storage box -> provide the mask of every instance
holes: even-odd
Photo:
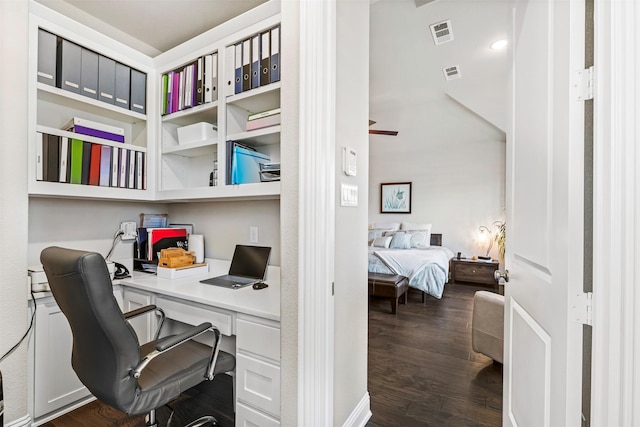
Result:
[[[209,273],[208,264],[204,263],[205,264],[199,264],[187,267],[173,268],[169,268],[157,267],[157,277],[161,278],[170,279],[176,279],[190,276],[200,274]]]
[[[205,122],[200,122],[190,125],[181,127],[177,129],[178,139],[178,144],[188,144],[217,139],[217,125]]]
[[[233,150],[232,171],[232,184],[239,184],[260,182],[260,163],[268,163],[270,160],[268,156],[262,153],[244,148],[245,147],[235,146]]]

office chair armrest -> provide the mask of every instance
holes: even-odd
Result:
[[[196,337],[209,330],[217,331],[217,328],[213,327],[211,323],[206,322],[196,326],[195,326],[184,332],[169,338],[156,345],[155,350],[143,357],[140,363],[131,371],[131,375],[135,378],[139,378],[145,367],[156,357],[165,352],[170,350],[175,347]],[[216,345],[213,347],[217,347],[219,342],[219,331],[216,340]],[[213,356],[215,350],[211,351]]]
[[[165,314],[163,310],[155,305],[148,305],[130,311],[123,314],[125,319],[129,319],[134,317],[154,311],[159,314],[160,318],[156,332],[154,338],[156,340],[158,339],[163,325],[165,320]]]

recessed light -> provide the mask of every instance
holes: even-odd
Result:
[[[507,40],[501,39],[503,40],[499,40],[492,43],[490,47],[495,50],[497,50],[502,49],[506,47],[508,43]]]

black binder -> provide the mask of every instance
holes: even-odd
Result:
[[[80,85],[81,81],[81,47],[62,38],[58,39],[57,50],[58,55],[56,69],[57,87],[79,94],[81,93]]]
[[[113,59],[100,55],[99,58],[98,83],[98,99],[106,103],[115,104],[115,75],[116,63]]]
[[[247,39],[242,42],[242,75],[243,79],[242,84],[242,92],[247,91],[251,89],[251,39]]]
[[[57,36],[39,28],[38,33],[38,69],[37,73],[38,77],[38,82],[44,83],[52,86],[56,86],[56,66],[57,44]]]
[[[260,34],[260,45],[260,63],[261,71],[260,82],[260,86],[264,86],[269,84],[270,82],[270,31],[266,31]]]
[[[271,68],[270,79],[270,83],[276,82],[280,80],[280,55],[279,51],[280,43],[280,26],[271,29],[271,57],[270,62]]]

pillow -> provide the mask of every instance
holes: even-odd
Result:
[[[370,229],[368,233],[368,239],[371,240],[376,238],[381,237],[385,234],[384,233],[388,231],[387,229]]]
[[[399,233],[395,233],[391,240],[389,247],[395,249],[411,249],[411,243],[412,235],[407,233],[397,232]]]
[[[414,231],[406,233],[411,236],[410,240],[410,244],[411,248],[415,248],[422,249],[430,247],[430,233],[423,231]]]
[[[432,227],[432,224],[424,224],[407,222],[403,222],[401,225],[401,230],[421,230],[430,231]]]
[[[400,223],[374,223],[372,228],[375,229],[384,229],[392,231],[395,231],[400,229]]]
[[[372,246],[377,247],[385,248],[389,248],[390,243],[392,239],[391,235],[386,237],[379,237],[374,240]]]

